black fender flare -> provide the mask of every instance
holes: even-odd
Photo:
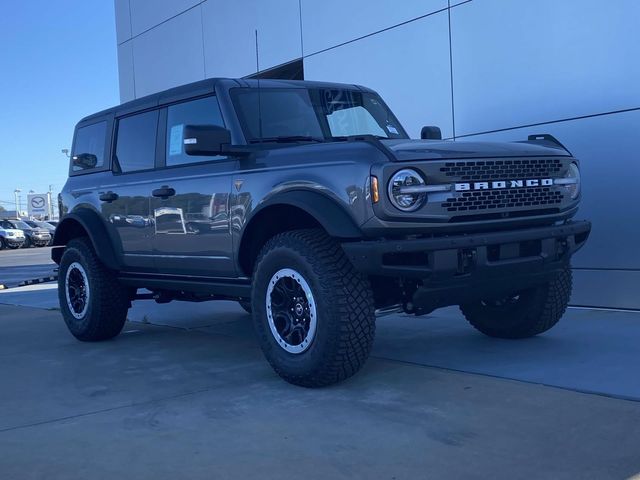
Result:
[[[294,208],[303,212],[325,230],[332,237],[342,239],[361,239],[363,235],[355,221],[338,201],[318,192],[306,190],[292,190],[276,194],[261,203],[252,211],[245,221],[244,227],[240,233],[240,238],[234,253],[237,264],[242,272],[250,274],[255,259],[264,241],[268,239],[270,234],[262,229],[268,211],[274,208],[283,207]]]
[[[59,263],[65,246],[71,239],[81,236],[84,232],[91,242],[100,260],[109,268],[115,270],[119,270],[121,266],[121,262],[111,241],[111,237],[108,232],[106,226],[98,213],[91,209],[87,208],[81,208],[65,215],[56,229],[53,242],[53,247],[51,255],[53,261]]]
[[[364,235],[353,219],[338,202],[323,194],[307,190],[292,190],[275,195],[264,202],[253,212],[246,225],[250,225],[252,219],[256,217],[262,210],[271,206],[280,205],[286,205],[293,206],[305,211],[318,221],[318,222],[330,236],[338,238],[360,238]]]

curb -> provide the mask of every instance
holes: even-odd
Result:
[[[44,277],[28,280],[27,280],[20,282],[17,286],[19,287],[37,284],[42,283],[46,283],[50,282],[57,281],[58,277],[57,275],[54,275],[50,276]]]
[[[45,283],[57,281],[58,277],[57,275],[52,275],[50,276],[27,280],[22,281],[15,285],[10,286],[5,284],[0,284],[0,290],[4,290],[43,283]]]

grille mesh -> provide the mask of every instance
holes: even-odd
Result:
[[[442,205],[447,211],[452,212],[486,210],[534,206],[534,207],[556,205],[561,203],[563,199],[563,193],[548,187],[533,187],[529,188],[500,190],[487,190],[467,192],[462,193],[459,197],[449,197]]]
[[[561,160],[557,159],[521,159],[516,160],[498,160],[466,161],[448,162],[439,170],[448,177],[455,177],[461,180],[501,180],[507,178],[532,178],[553,177],[558,176],[562,168]]]

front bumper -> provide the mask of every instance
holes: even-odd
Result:
[[[49,235],[45,235],[39,234],[41,235],[32,235],[31,238],[31,242],[36,245],[40,246],[44,246],[49,244],[51,240],[51,236]]]
[[[488,233],[394,240],[378,240],[342,243],[343,249],[358,271],[368,275],[415,279],[419,287],[413,297],[417,310],[429,311],[441,306],[458,304],[522,290],[545,282],[557,271],[568,266],[570,258],[586,241],[591,230],[591,223],[586,220],[551,226]]]
[[[8,246],[13,247],[19,247],[23,245],[25,241],[25,237],[4,237],[5,242]]]

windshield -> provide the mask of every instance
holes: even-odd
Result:
[[[289,139],[296,141],[328,141],[356,135],[372,135],[380,138],[403,139],[409,138],[401,125],[379,96],[373,93],[344,89],[264,88],[236,88],[231,90],[232,99],[248,143],[273,140],[278,141]]]
[[[22,221],[18,221],[14,220],[10,223],[17,229],[25,229],[30,230],[31,228],[29,225]]]
[[[46,229],[53,229],[54,227],[50,224],[46,222],[42,221],[33,221],[32,223],[39,227]]]

